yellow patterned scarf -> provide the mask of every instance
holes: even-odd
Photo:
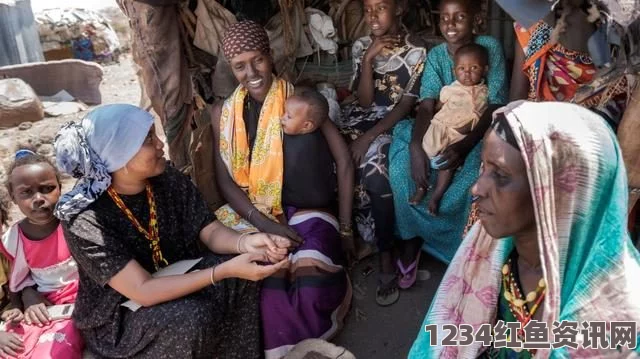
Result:
[[[256,137],[252,153],[250,149],[243,117],[244,101],[248,91],[240,85],[224,103],[220,120],[220,149],[221,157],[231,176],[241,189],[247,193],[249,198],[256,208],[266,215],[277,216],[282,214],[281,195],[282,190],[284,165],[283,154],[282,132],[280,120],[284,113],[284,104],[286,100],[293,92],[293,86],[284,80],[275,78],[261,109]]]

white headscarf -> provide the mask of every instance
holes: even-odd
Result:
[[[64,125],[56,136],[55,145],[57,164],[61,171],[69,174],[79,180],[72,190],[61,197],[56,207],[55,215],[62,220],[69,220],[82,211],[111,186],[111,173],[123,168],[127,163],[140,149],[154,121],[152,115],[136,106],[125,104],[114,104],[99,107],[92,111],[78,124],[71,122]]]

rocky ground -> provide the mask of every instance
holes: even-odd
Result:
[[[404,358],[417,334],[427,309],[445,269],[445,265],[428,256],[422,255],[420,278],[413,288],[402,292],[399,301],[391,307],[382,308],[375,303],[376,271],[366,276],[362,272],[369,267],[377,269],[377,262],[374,256],[361,261],[350,273],[353,290],[353,298],[351,310],[346,320],[344,328],[333,342],[348,349],[358,358]],[[53,159],[53,140],[58,130],[64,123],[81,119],[91,108],[80,113],[54,118],[47,118],[35,123],[24,123],[20,127],[0,129],[0,181],[4,182],[6,178],[5,168],[12,161],[15,150],[20,144],[30,144],[36,147],[38,152]],[[140,104],[140,89],[131,55],[125,55],[120,58],[120,63],[104,66],[104,76],[101,88],[104,103],[121,103]],[[75,181],[66,176],[63,180],[63,191],[70,189]],[[19,219],[21,215],[15,206],[11,212],[14,220]]]
[[[53,118],[47,118],[34,123],[26,122],[17,127],[0,129],[0,183],[4,184],[6,177],[6,169],[13,159],[13,154],[20,146],[29,145],[35,147],[38,153],[45,155],[54,160],[53,140],[58,130],[64,123],[80,119],[94,107],[90,107],[87,111]],[[138,104],[140,100],[140,89],[131,55],[126,54],[120,57],[120,63],[103,67],[104,75],[100,89],[102,94],[103,103],[123,103]],[[73,186],[73,179],[66,176],[63,180],[64,191]],[[22,215],[14,207],[11,212],[14,220]]]

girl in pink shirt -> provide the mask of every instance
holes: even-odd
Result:
[[[51,318],[49,307],[53,305],[71,304],[75,302],[78,288],[78,275],[77,266],[68,249],[59,221],[52,213],[60,196],[61,188],[58,171],[46,158],[29,150],[21,150],[16,153],[15,159],[8,172],[7,189],[12,200],[19,208],[26,218],[12,225],[2,238],[0,250],[10,262],[9,291],[18,298],[24,312],[18,311],[12,321],[14,325],[7,325],[6,330],[19,336],[22,347],[12,348],[13,353],[4,350],[0,355],[21,358],[81,358],[83,343],[70,318]],[[22,316],[22,320],[15,323]]]

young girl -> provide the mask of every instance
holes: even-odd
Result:
[[[488,68],[488,54],[485,48],[477,44],[470,44],[462,47],[456,51],[454,58],[454,65],[456,80],[453,84],[444,86],[440,93],[439,105],[441,108],[435,115],[428,130],[423,139],[423,147],[430,161],[432,168],[436,169],[442,153],[448,146],[464,139],[477,125],[480,118],[486,109],[487,103],[488,88],[484,81]],[[432,215],[437,215],[440,201],[452,182],[454,172],[450,170],[439,170],[436,184],[428,204],[428,210]],[[418,204],[426,194],[426,190],[419,188],[411,199],[411,204]]]
[[[445,42],[431,49],[426,59],[420,94],[421,100],[415,122],[404,121],[396,126],[393,133],[393,141],[389,153],[391,167],[389,171],[394,200],[398,234],[405,241],[401,259],[397,263],[401,276],[399,283],[401,288],[409,288],[415,283],[421,247],[435,257],[446,263],[452,259],[462,240],[471,209],[471,196],[469,192],[479,173],[481,148],[479,144],[491,121],[491,112],[507,102],[508,85],[506,81],[506,70],[503,50],[499,41],[492,37],[478,34],[476,29],[480,22],[479,9],[480,0],[442,0],[439,7],[439,27]],[[422,147],[422,141],[435,113],[435,107],[443,87],[455,82],[453,56],[459,48],[473,43],[483,46],[489,53],[489,67],[486,79],[488,90],[488,107],[475,128],[464,139],[449,146],[442,153],[440,162],[436,163],[440,169],[456,170],[451,185],[442,198],[437,217],[428,213],[426,206],[409,206],[410,198],[418,189],[426,190],[435,180],[426,154]]]
[[[17,358],[81,358],[83,342],[71,319],[63,319],[51,318],[47,306],[74,303],[78,287],[78,274],[76,264],[69,252],[59,221],[53,214],[54,208],[60,196],[61,186],[58,171],[46,158],[29,150],[21,150],[16,153],[14,161],[9,168],[6,186],[11,198],[26,218],[16,223],[3,235],[0,250],[10,263],[9,290],[20,299],[24,311],[24,322],[7,328],[8,332],[17,334],[21,337],[22,343]],[[23,314],[16,311],[15,315]]]
[[[380,259],[380,273],[376,295],[377,303],[384,306],[393,304],[399,297],[392,254],[395,238],[394,230],[395,222],[393,198],[389,181],[389,148],[391,141],[391,130],[398,121],[407,117],[413,108],[418,95],[426,50],[410,43],[400,20],[404,10],[396,0],[364,0],[365,20],[372,31],[371,35],[355,41],[353,47],[354,75],[352,86],[357,93],[357,102],[345,108],[342,123],[338,125],[350,143],[350,150],[356,169],[356,196],[355,209],[356,223],[361,236],[366,242],[377,243]]]

